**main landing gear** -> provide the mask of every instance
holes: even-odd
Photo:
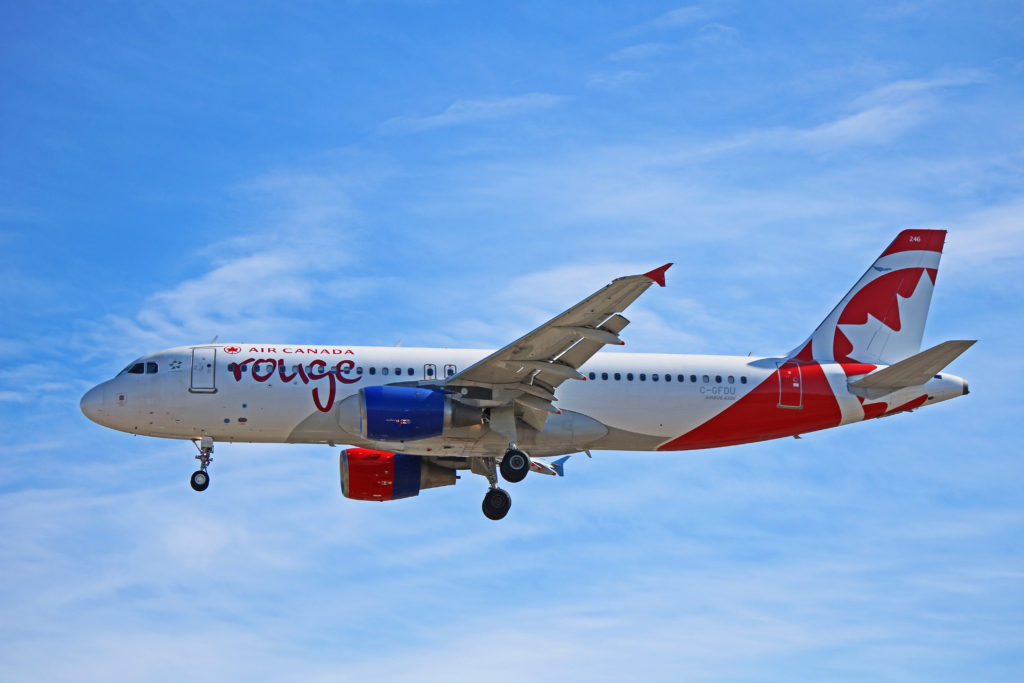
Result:
[[[500,520],[506,516],[511,506],[511,496],[504,490],[498,487],[498,470],[506,481],[513,483],[522,481],[531,469],[531,462],[528,455],[511,444],[498,466],[496,458],[474,458],[471,462],[472,471],[487,478],[490,487],[482,503],[482,510],[485,516],[492,520]]]
[[[500,473],[505,480],[511,483],[516,483],[523,480],[529,472],[531,467],[531,461],[526,453],[514,447],[510,447],[506,452],[500,464]]]
[[[204,436],[199,441],[193,440],[193,441],[200,453],[194,458],[200,461],[200,469],[192,473],[190,480],[191,487],[197,492],[201,492],[207,489],[209,485],[209,476],[207,472],[207,468],[212,461],[213,443],[212,437]]]

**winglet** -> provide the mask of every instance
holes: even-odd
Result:
[[[674,263],[668,263],[662,266],[644,274],[644,275],[652,280],[662,287],[666,287],[665,274],[666,272]]]

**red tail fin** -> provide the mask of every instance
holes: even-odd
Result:
[[[919,352],[946,233],[942,230],[903,230],[834,309],[803,344],[792,352],[791,356],[808,360],[868,363],[878,365],[889,365]]]

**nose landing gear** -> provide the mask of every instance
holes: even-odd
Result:
[[[190,484],[193,489],[198,492],[202,492],[208,488],[210,479],[206,469],[212,461],[213,441],[212,437],[207,436],[203,436],[200,441],[193,440],[200,454],[194,457],[200,462],[200,469],[191,474]]]

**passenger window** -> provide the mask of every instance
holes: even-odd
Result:
[[[144,363],[137,363],[131,367],[128,371],[129,374],[144,374]]]
[[[677,381],[681,383],[685,382],[685,375],[680,374],[678,375],[677,376]]]
[[[608,378],[608,374],[607,372],[603,372],[602,374],[601,372],[601,379],[603,380],[607,380]]]
[[[447,365],[446,368],[446,373],[447,377],[451,377],[455,375],[456,370],[454,365]]]
[[[646,374],[644,373],[640,373],[639,376],[639,380],[642,381],[646,381]]]
[[[158,367],[157,363],[153,362],[146,362],[146,374],[156,374],[158,371]]]
[[[715,379],[716,383],[720,383],[722,382],[722,378],[720,375],[716,375]]]
[[[697,381],[697,376],[695,375],[690,375],[690,379],[691,383],[696,383]]]
[[[381,374],[386,376],[387,375],[389,374],[389,369],[386,367],[382,367],[381,370]]]
[[[590,380],[595,380],[596,378],[596,373],[594,372],[590,372],[588,376]]]
[[[369,370],[369,374],[371,375],[375,375],[376,373],[376,368],[374,367],[370,367]]]
[[[735,379],[734,376],[728,376],[728,378],[727,379],[729,384],[733,384],[735,383]]]
[[[634,380],[634,376],[633,373],[627,373],[626,375],[627,381],[632,381]]]
[[[670,382],[672,378],[671,374],[666,373],[664,377],[666,382]]]
[[[709,383],[710,381],[710,377],[707,375],[703,375],[702,379],[703,381],[703,383]]]
[[[400,368],[395,368],[394,370],[394,374],[398,376],[400,376],[402,373],[402,369]]]
[[[741,384],[745,384],[747,383],[747,379],[745,376],[741,376],[740,380]]]
[[[617,372],[613,374],[614,380],[618,381],[621,380],[621,374]]]
[[[413,368],[409,368],[407,369],[407,373],[409,376],[413,376],[414,372],[414,370]]]
[[[656,374],[652,374],[652,381],[659,381],[659,374],[655,373]]]

